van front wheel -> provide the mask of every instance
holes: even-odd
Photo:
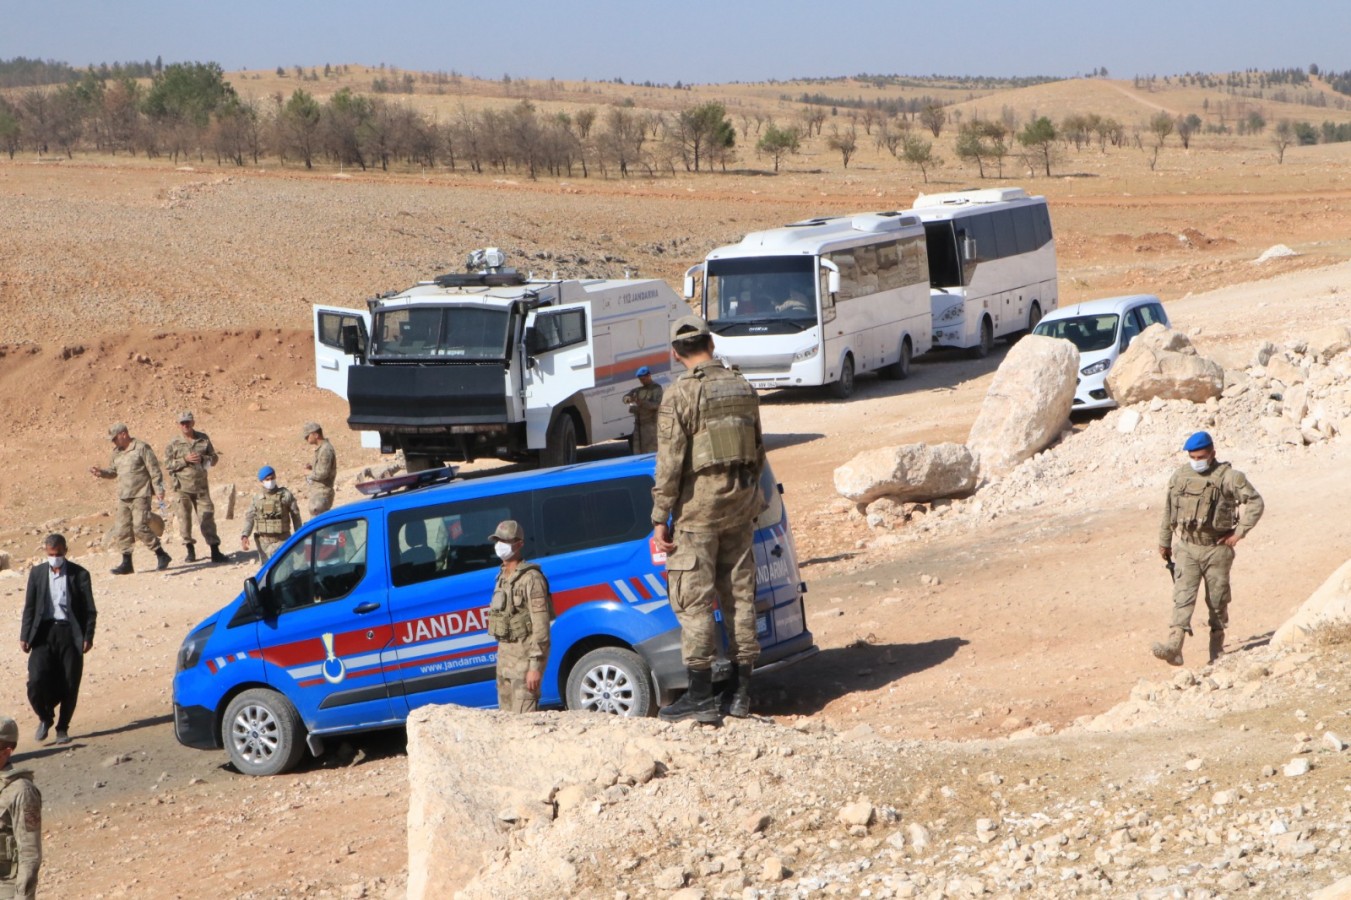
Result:
[[[243,692],[233,699],[226,710],[222,727],[225,747],[234,766],[243,774],[261,776],[280,774],[291,770],[298,764],[305,748],[301,723],[295,707],[279,693],[266,689],[252,689]]]
[[[630,717],[644,717],[652,715],[654,704],[652,675],[647,665],[636,652],[617,647],[602,647],[585,654],[568,673],[565,695],[567,708],[607,713]]]

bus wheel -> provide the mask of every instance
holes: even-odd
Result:
[[[909,337],[903,339],[898,361],[879,369],[879,375],[883,378],[890,380],[902,380],[908,378],[911,372],[911,366],[913,354]]]
[[[971,357],[981,359],[988,357],[993,350],[994,342],[994,336],[992,322],[988,317],[983,317],[981,322],[980,339],[978,344],[971,349]]]
[[[847,354],[844,359],[838,380],[831,385],[832,392],[837,399],[848,399],[854,393],[854,362],[851,354]]]
[[[1034,302],[1031,307],[1027,332],[1031,333],[1039,323],[1042,318],[1042,311],[1038,302]]]

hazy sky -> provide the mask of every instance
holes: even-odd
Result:
[[[815,0],[695,0],[655,3],[638,0],[506,0],[472,3],[449,0],[222,0],[0,0],[0,58],[24,56],[83,64],[131,60],[216,61],[228,70],[331,63],[388,64],[412,70],[445,71],[490,78],[512,77],[705,83],[878,73],[1075,76],[1106,66],[1111,77],[1319,65],[1326,70],[1351,70],[1351,4],[1343,0],[928,0]]]

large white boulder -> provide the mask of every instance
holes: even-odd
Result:
[[[930,444],[918,443],[864,451],[834,471],[834,482],[837,492],[860,505],[865,505],[884,497],[901,501],[925,501],[970,493],[976,486],[976,469],[972,454],[966,446],[954,443]]]
[[[1325,361],[1329,360],[1351,349],[1351,329],[1344,325],[1327,325],[1316,330],[1308,336],[1307,346],[1310,353],[1314,353]]]
[[[1297,647],[1307,642],[1312,631],[1322,624],[1351,623],[1351,560],[1337,570],[1304,602],[1296,613],[1276,630],[1270,644],[1275,647]]]
[[[1077,384],[1079,352],[1070,341],[1030,334],[1011,348],[996,373],[968,438],[967,445],[977,458],[980,474],[993,475],[1005,473],[1051,444],[1066,426]]]
[[[1224,381],[1223,368],[1212,360],[1199,356],[1186,335],[1161,324],[1154,324],[1145,329],[1120,357],[1106,378],[1106,388],[1114,400],[1124,406],[1156,398],[1167,400],[1181,399],[1200,404],[1211,397],[1220,398]]]

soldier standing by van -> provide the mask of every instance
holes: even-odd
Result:
[[[764,507],[758,479],[765,460],[757,394],[748,381],[713,357],[713,340],[706,322],[695,315],[677,319],[671,331],[673,352],[687,370],[666,393],[659,414],[653,517],[655,550],[666,552],[670,601],[682,628],[682,655],[690,686],[680,701],[660,710],[659,717],[672,722],[690,718],[712,725],[721,719],[717,701],[712,695],[712,669],[715,653],[714,596],[721,604],[729,656],[735,665],[729,714],[738,718],[750,715],[749,689],[753,665],[760,651],[755,626],[754,520]]]
[[[123,558],[121,564],[110,571],[116,575],[132,574],[134,570],[132,559],[133,535],[156,554],[158,570],[166,569],[172,558],[162,549],[159,539],[150,529],[150,500],[153,492],[162,506],[165,498],[164,480],[159,462],[149,445],[130,436],[127,425],[119,422],[111,426],[108,432],[114,447],[108,468],[90,467],[91,474],[98,478],[117,480],[118,500],[114,530],[114,541]]]
[[[255,494],[245,517],[241,541],[242,550],[249,551],[249,538],[251,534],[256,536],[260,564],[267,562],[273,552],[302,524],[297,501],[288,489],[277,485],[275,470],[270,466],[264,466],[258,472],[261,492]]]
[[[312,464],[306,464],[305,469],[309,473],[306,478],[309,485],[309,510],[311,517],[332,509],[335,497],[336,467],[336,454],[331,442],[325,438],[321,426],[314,422],[306,422],[302,429],[302,436],[308,444],[315,446],[315,456]]]
[[[537,712],[543,671],[547,666],[552,615],[552,601],[547,579],[538,565],[523,561],[524,531],[516,520],[507,520],[500,523],[489,539],[502,563],[495,585],[489,609],[489,633],[498,640],[496,671],[499,710],[516,713]]]
[[[1244,475],[1226,462],[1217,462],[1213,441],[1206,431],[1194,433],[1183,445],[1190,462],[1176,470],[1169,481],[1159,536],[1159,553],[1165,561],[1176,564],[1173,598],[1174,609],[1167,642],[1152,644],[1153,656],[1175,666],[1183,665],[1182,646],[1185,636],[1192,634],[1190,623],[1201,582],[1205,581],[1210,630],[1209,659],[1212,664],[1222,653],[1230,599],[1229,577],[1237,543],[1254,528],[1264,511],[1264,501]],[[1179,537],[1174,551],[1173,532]]]
[[[37,882],[42,860],[41,832],[42,826],[42,796],[34,783],[32,770],[14,768],[10,760],[18,742],[18,725],[12,717],[0,716],[0,897],[30,900],[36,897]]]
[[[228,558],[219,549],[220,540],[214,518],[214,507],[208,483],[208,469],[218,462],[218,456],[208,435],[195,429],[194,414],[190,411],[184,411],[177,417],[181,434],[166,446],[164,467],[168,470],[175,493],[175,503],[178,513],[180,536],[186,548],[186,562],[196,562],[195,544],[192,532],[193,514],[197,513],[201,534],[210,549],[210,562],[227,562]]]
[[[663,394],[663,388],[653,380],[649,367],[643,366],[634,373],[640,382],[640,387],[626,395],[623,399],[634,416],[633,452],[639,454],[655,452],[658,444],[657,435],[657,421]]]

